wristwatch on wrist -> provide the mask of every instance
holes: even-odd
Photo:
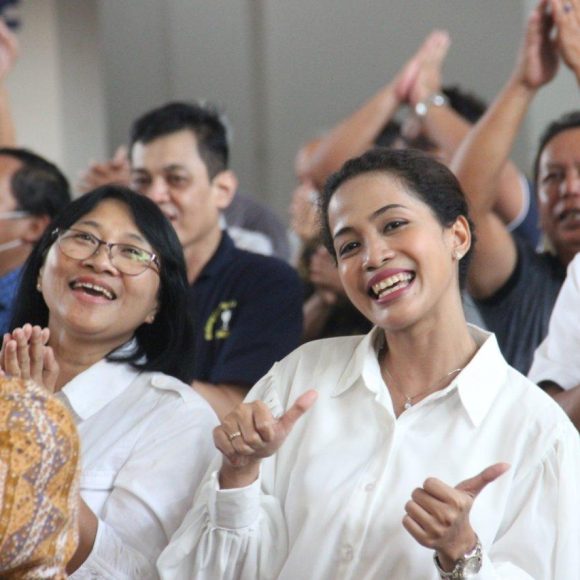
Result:
[[[474,576],[480,571],[482,564],[482,547],[479,538],[476,536],[477,541],[475,546],[472,550],[456,561],[453,570],[448,572],[442,569],[436,551],[434,554],[434,561],[441,579],[462,580],[470,578]]]
[[[417,116],[422,118],[426,116],[429,109],[432,106],[440,107],[448,104],[448,99],[444,94],[436,92],[438,93],[433,93],[426,98],[426,99],[419,102],[414,106],[414,111]]]

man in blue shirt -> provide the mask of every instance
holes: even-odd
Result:
[[[70,201],[69,185],[65,177],[56,166],[28,150],[15,148],[0,148],[0,334],[8,332],[12,313],[12,306],[19,282],[21,269],[29,254],[32,247],[61,208]]]
[[[288,264],[278,259],[237,249],[228,234],[220,226],[220,216],[232,201],[237,187],[236,175],[228,168],[229,151],[226,128],[218,113],[210,107],[184,103],[170,103],[145,114],[134,123],[131,136],[130,153],[132,187],[155,201],[174,226],[184,250],[190,285],[196,337],[196,348],[191,361],[183,361],[190,368],[194,388],[208,400],[221,418],[242,400],[248,390],[272,365],[298,346],[302,331],[302,288],[297,274]]]

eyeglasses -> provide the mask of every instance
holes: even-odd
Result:
[[[26,218],[31,216],[30,212],[22,210],[13,210],[15,211],[0,212],[0,220],[14,220]]]
[[[118,271],[125,275],[134,276],[140,275],[154,264],[157,268],[151,268],[159,274],[160,263],[158,258],[155,254],[143,249],[129,244],[117,243],[108,243],[85,231],[74,229],[57,229],[51,233],[57,236],[57,243],[60,250],[67,257],[78,260],[85,260],[97,254],[102,245],[107,249],[110,262]]]

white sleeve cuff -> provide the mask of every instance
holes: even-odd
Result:
[[[238,529],[248,527],[256,523],[259,517],[261,492],[260,485],[260,476],[251,484],[247,487],[223,490],[219,489],[218,471],[214,471],[211,476],[209,488],[208,508],[210,520],[213,526],[228,529]]]

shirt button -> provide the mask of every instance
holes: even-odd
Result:
[[[348,544],[343,546],[342,551],[342,559],[345,561],[350,561],[353,559],[354,555],[354,551],[352,546]]]
[[[374,482],[371,482],[366,484],[364,489],[368,492],[372,492],[375,489],[376,485]]]

